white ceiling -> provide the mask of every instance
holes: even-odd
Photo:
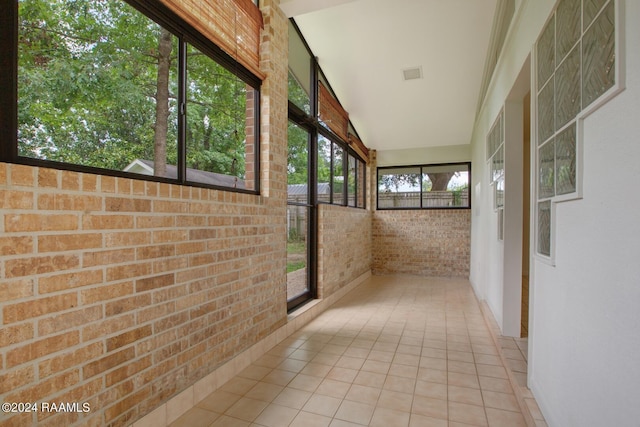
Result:
[[[389,150],[469,144],[471,136],[490,37],[493,18],[497,0],[281,0],[281,8],[290,17],[294,18],[329,81],[363,141],[368,147],[379,150]],[[422,66],[423,79],[403,81],[403,69]]]

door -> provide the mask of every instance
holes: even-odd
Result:
[[[315,249],[316,233],[316,211],[315,202],[316,194],[315,173],[310,173],[313,169],[312,131],[300,125],[290,121],[288,128],[288,162],[287,235],[287,307],[289,311],[316,297],[315,265],[316,261]]]

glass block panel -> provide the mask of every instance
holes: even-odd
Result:
[[[495,153],[498,148],[502,142],[502,121],[501,119],[502,115],[500,115],[494,124],[489,133],[487,137],[487,159],[491,158]]]
[[[489,133],[487,137],[487,159],[490,159],[493,154],[495,151],[495,126],[494,126]]]
[[[583,31],[587,29],[592,22],[595,17],[602,8],[602,7],[608,0],[584,0],[584,4],[583,15],[584,16],[583,21],[584,30]]]
[[[538,192],[538,199],[553,197],[555,194],[555,178],[554,173],[555,169],[554,165],[555,149],[554,140],[551,140],[539,148],[538,167],[538,175],[539,179]]]
[[[579,113],[581,105],[580,98],[580,51],[576,46],[558,68],[555,76],[556,88],[556,118],[555,122],[557,130],[575,117]]]
[[[551,201],[538,202],[538,222],[537,251],[540,255],[551,256]]]
[[[557,30],[556,33],[556,61],[558,65],[573,47],[579,39],[581,35],[581,0],[562,0],[558,6],[556,13]]]
[[[491,172],[491,181],[494,182],[504,175],[504,145],[501,145],[494,155],[492,159]]]
[[[555,151],[556,163],[555,167],[556,183],[556,194],[568,194],[576,191],[576,129],[575,124],[566,129],[555,138]]]
[[[554,15],[543,31],[537,43],[537,72],[538,88],[542,87],[553,73],[555,69],[555,15]]]
[[[501,110],[500,116],[499,114],[498,130],[499,134],[498,141],[498,145],[499,145],[504,142],[504,114]]]
[[[538,96],[538,145],[540,145],[550,137],[552,136],[555,130],[554,123],[554,78],[552,78],[542,90]]]
[[[582,89],[583,105],[583,109],[591,103],[615,84],[615,17],[614,2],[612,1],[605,9],[583,36],[582,46],[583,54],[583,85]]]
[[[495,204],[495,208],[499,209],[500,208],[504,207],[504,203],[505,187],[504,179],[499,179],[495,184],[495,192],[494,196]]]

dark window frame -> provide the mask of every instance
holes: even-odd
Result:
[[[159,2],[148,0],[118,0],[131,6],[152,21],[169,31],[178,39],[179,49],[179,63],[178,76],[179,98],[178,130],[177,179],[145,175],[117,170],[27,157],[18,155],[18,45],[19,17],[18,0],[0,0],[0,5],[4,13],[0,17],[0,39],[6,41],[0,45],[0,73],[3,77],[0,81],[0,162],[58,169],[85,173],[175,184],[257,195],[260,195],[260,100],[262,80],[257,76],[171,10]],[[187,78],[185,49],[188,44],[192,45],[246,84],[254,89],[254,136],[254,174],[253,189],[245,189],[186,180],[186,164],[185,107],[187,103],[186,94],[183,88]]]
[[[472,162],[455,162],[451,163],[420,164],[414,165],[386,166],[376,167],[376,210],[446,210],[471,209],[472,202],[471,197],[472,167]],[[423,206],[424,195],[425,193],[422,188],[422,178],[424,175],[424,170],[432,167],[463,166],[467,165],[468,181],[468,204],[465,206]],[[400,169],[404,168],[408,169],[414,169],[419,168],[420,174],[420,187],[419,196],[420,206],[394,207],[380,207],[380,193],[379,188],[380,172],[385,170]]]

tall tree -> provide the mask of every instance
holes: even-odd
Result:
[[[166,176],[167,154],[167,141],[169,110],[169,84],[172,44],[172,34],[162,27],[159,34],[158,49],[158,61],[156,85],[156,115],[154,139],[154,175],[159,176]]]

